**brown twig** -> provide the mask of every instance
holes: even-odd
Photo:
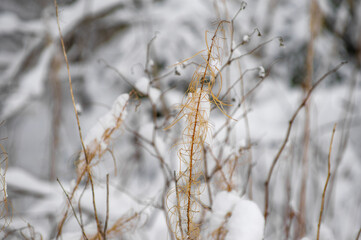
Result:
[[[251,139],[250,128],[248,118],[246,101],[245,97],[245,93],[244,80],[241,74],[241,88],[242,102],[244,102],[243,107],[244,116],[244,120],[246,131],[246,141],[248,146],[251,146]],[[253,169],[252,162],[252,148],[250,148],[248,153],[247,160],[248,164],[247,177],[243,192],[244,193],[246,193],[247,189],[248,184],[249,186],[249,198],[251,201],[253,197],[252,188],[252,167]],[[237,61],[240,72],[241,72],[241,66],[239,61]],[[264,79],[263,77],[262,80]]]
[[[95,201],[95,196],[93,180],[91,174],[89,166],[89,160],[87,154],[86,148],[83,140],[81,128],[78,113],[76,107],[73,91],[69,64],[67,55],[63,38],[60,26],[58,8],[57,0],[54,0],[54,4],[56,12],[56,17],[58,29],[59,34],[63,53],[65,60],[66,64],[69,83],[71,97],[78,128],[78,131],[86,162],[87,166],[86,167],[91,186],[93,200],[93,204],[95,220],[97,224],[98,232],[101,233],[101,229],[99,219],[98,221],[98,216]],[[58,236],[61,234],[61,229],[59,229]]]
[[[104,236],[104,240],[106,240],[107,229],[108,225],[109,215],[109,174],[107,174],[106,177],[106,217],[104,227],[104,232],[103,230]]]
[[[69,204],[73,212],[74,216],[76,219],[81,229],[82,233],[84,237],[84,238],[88,240],[88,239],[85,233],[84,227],[81,223],[78,217],[77,216],[76,212],[71,202],[71,200],[68,194],[65,190],[59,179],[57,179],[57,181],[62,189],[64,193],[65,194]]]
[[[292,129],[293,123],[301,109],[304,107],[307,101],[316,87],[328,76],[333,73],[334,73],[347,62],[341,62],[341,63],[318,79],[316,82],[310,89],[300,105],[298,107],[294,113],[289,121],[288,126],[284,140],[280,148],[272,162],[268,175],[264,184],[265,184],[265,205],[264,210],[265,226],[267,222],[268,211],[269,199],[269,185],[272,175],[274,169],[287,143]]]
[[[331,155],[332,147],[334,136],[336,129],[336,123],[333,128],[333,130],[330,144],[329,148],[328,161],[328,173],[326,181],[322,195],[322,199],[320,212],[318,224],[317,233],[317,240],[319,240],[320,234],[320,229],[322,217],[323,212],[324,208],[325,197],[326,191],[330,177],[331,173]]]
[[[86,169],[84,169],[81,174],[77,179],[75,186],[72,191],[71,195],[70,196],[70,200],[72,200],[76,191],[78,188],[83,176],[85,175],[86,171]],[[58,230],[56,238],[60,237],[61,233],[62,233],[62,229],[63,227],[68,214],[69,208],[65,211],[65,212],[63,217],[58,226]]]
[[[81,201],[84,195],[86,189],[89,183],[89,181],[87,181],[81,193],[80,194],[80,195],[77,201],[78,201],[78,205],[79,217],[81,223],[83,226],[83,218],[81,205]]]
[[[300,196],[299,205],[298,224],[295,230],[295,238],[299,238],[303,237],[306,233],[306,212],[307,208],[306,204],[307,184],[308,175],[309,155],[309,148],[311,132],[310,131],[310,117],[311,119],[310,110],[311,100],[309,100],[304,107],[305,111],[304,128],[304,132],[302,164],[302,174]],[[319,18],[317,1],[311,0],[310,9],[310,19],[309,28],[311,34],[310,38],[308,42],[307,50],[306,63],[306,75],[303,84],[303,88],[305,94],[311,88],[312,84],[314,50],[314,42],[316,38],[318,32],[316,26]]]
[[[176,195],[177,205],[176,209],[177,207],[178,220],[178,224],[180,229],[181,237],[182,240],[184,239],[182,224],[181,214],[180,209],[180,202],[179,198],[178,185],[177,180],[176,173],[174,170],[174,177],[175,185]]]

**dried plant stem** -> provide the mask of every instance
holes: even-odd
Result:
[[[300,105],[298,107],[294,113],[289,121],[288,127],[285,138],[280,148],[272,162],[271,166],[266,179],[265,183],[265,205],[264,209],[265,225],[267,222],[268,213],[269,199],[269,185],[272,175],[274,169],[287,143],[292,129],[293,123],[301,109],[304,107],[307,101],[316,87],[328,76],[333,73],[334,73],[347,62],[341,62],[341,63],[318,79],[316,82],[310,89]]]
[[[191,197],[191,191],[193,183],[193,168],[194,149],[196,144],[200,144],[198,139],[194,139],[196,138],[197,128],[200,113],[201,115],[200,109],[200,105],[203,91],[204,87],[204,83],[203,79],[206,79],[207,71],[209,67],[210,69],[209,63],[211,59],[212,50],[214,45],[214,40],[216,36],[218,28],[217,29],[213,37],[212,36],[212,41],[210,46],[208,50],[208,54],[204,71],[203,76],[201,79],[201,84],[197,102],[195,110],[194,121],[192,119],[193,124],[193,128],[191,134],[190,154],[189,157],[190,157],[189,162],[189,174],[187,186],[187,208],[186,212],[187,218],[187,236],[190,237],[191,235],[191,230],[192,218],[190,215],[192,202]],[[219,25],[220,26],[221,22]]]
[[[78,113],[76,107],[73,91],[72,85],[72,81],[71,77],[69,64],[66,51],[60,26],[58,11],[58,9],[57,0],[54,0],[54,3],[56,11],[56,15],[58,30],[59,32],[62,49],[66,64],[68,77],[69,82],[70,90],[74,111],[76,118],[78,129],[78,131],[82,147],[84,151],[85,152],[86,152],[86,149],[83,140],[80,123]],[[85,156],[85,157],[87,161],[87,157],[85,153]]]
[[[306,201],[307,188],[308,170],[309,155],[310,131],[310,99],[305,106],[305,115],[304,138],[303,152],[302,163],[302,174],[301,187],[299,207],[298,222],[298,226],[294,229],[296,230],[295,237],[299,238],[303,237],[306,233],[306,208],[307,210]],[[318,8],[317,1],[311,0],[310,11],[310,21],[309,26],[311,35],[308,43],[306,61],[306,76],[304,82],[304,92],[307,93],[312,85],[313,66],[314,50],[314,41],[317,35],[317,28],[318,12]]]
[[[69,197],[69,198],[71,202],[73,198],[75,193],[78,188],[83,176],[85,175],[86,171],[85,167],[84,169],[77,179],[75,186]],[[65,212],[63,217],[58,226],[58,232],[56,238],[59,238],[62,232],[62,229],[64,225],[66,219],[68,215],[69,207]]]
[[[57,181],[62,189],[67,198],[69,204],[72,209],[74,216],[76,219],[82,231],[82,233],[84,237],[84,238],[88,240],[88,239],[85,233],[84,228],[84,227],[79,220],[79,218],[78,218],[75,210],[73,206],[70,198],[68,194],[65,190],[63,186],[59,180],[58,178]]]
[[[248,119],[247,106],[245,97],[245,93],[244,80],[242,76],[244,74],[241,74],[241,94],[242,98],[241,102],[244,102],[243,107],[244,116],[244,120],[246,131],[246,141],[248,146],[251,146],[251,137],[249,123]],[[253,197],[252,188],[252,167],[253,169],[252,162],[252,148],[250,147],[247,158],[248,168],[247,173],[247,177],[246,181],[242,195],[247,192],[246,191],[249,184],[249,198],[251,201]],[[237,61],[240,72],[242,72],[241,69],[241,65],[239,61]],[[264,79],[263,77],[262,80]]]
[[[53,60],[51,64],[51,68],[54,69],[51,73],[52,90],[53,100],[52,121],[51,125],[52,137],[52,146],[50,152],[50,172],[49,178],[52,182],[55,180],[57,171],[57,153],[59,145],[59,134],[61,119],[62,111],[61,104],[62,98],[61,87],[61,83],[59,79],[58,74],[60,66],[60,56],[56,55]]]
[[[191,231],[190,226],[191,228],[192,219],[190,215],[192,202],[191,199],[191,191],[193,183],[193,176],[192,178],[193,166],[194,148],[196,139],[195,138],[196,133],[197,123],[199,113],[199,109],[201,100],[202,93],[204,85],[203,83],[201,86],[197,104],[195,118],[194,120],[191,141],[190,155],[189,164],[189,174],[187,186],[187,208],[186,212],[187,218],[187,234],[188,238],[191,234]],[[204,77],[205,79],[206,72],[205,70]],[[208,65],[209,64],[207,64],[206,69]],[[211,47],[212,49],[212,44]],[[209,56],[208,59],[209,61]]]
[[[90,181],[92,196],[92,200],[94,212],[94,215],[97,226],[98,233],[100,236],[103,235],[101,225],[99,220],[98,217],[96,205],[95,198],[95,193],[93,179],[91,174],[90,171],[89,164],[87,167],[88,178]]]
[[[84,224],[83,222],[83,218],[81,205],[81,201],[84,195],[86,189],[87,189],[89,182],[90,181],[87,181],[82,190],[78,199],[78,208],[80,221],[83,225]]]
[[[357,105],[355,102],[354,98],[356,87],[358,82],[357,77],[358,68],[357,67],[353,69],[349,90],[346,95],[347,99],[347,104],[344,108],[340,116],[345,119],[344,120],[341,126],[341,129],[339,128],[340,137],[339,138],[340,140],[338,144],[335,159],[335,166],[331,176],[328,196],[326,200],[326,206],[330,206],[329,201],[330,203],[332,194],[336,180],[339,167],[344,159],[344,155],[348,146],[350,131],[352,124],[355,120],[353,114]]]
[[[323,212],[324,208],[325,197],[326,191],[330,177],[331,173],[331,155],[332,147],[334,136],[336,129],[336,123],[333,128],[333,130],[330,144],[329,148],[328,161],[328,173],[324,188],[322,195],[322,199],[320,212],[318,224],[317,233],[317,240],[319,240],[320,234],[320,229],[322,217]]]
[[[87,169],[88,177],[90,181],[92,193],[93,202],[94,214],[97,226],[98,232],[100,235],[102,232],[101,227],[99,222],[98,217],[95,200],[95,196],[93,180],[91,174],[89,166],[89,161],[83,139],[78,113],[76,107],[73,91],[69,64],[66,51],[64,42],[60,26],[57,0],[54,0],[54,4],[56,12],[56,15],[58,30],[60,38],[62,49],[66,64],[69,83],[71,97],[78,128],[78,131],[86,162],[87,165],[85,169]],[[58,233],[58,234],[61,233],[60,229]]]
[[[108,226],[109,214],[109,174],[107,174],[106,177],[106,217],[104,227],[103,236],[104,240],[106,239],[107,230]]]
[[[201,57],[205,60],[205,65],[198,65],[188,89],[188,96],[185,103],[181,105],[181,110],[178,114],[173,122],[167,129],[175,125],[178,121],[184,117],[186,118],[186,126],[183,132],[183,143],[178,153],[180,161],[179,180],[176,184],[176,191],[177,205],[170,208],[171,213],[177,216],[175,228],[174,232],[177,239],[184,239],[194,240],[200,238],[199,228],[200,222],[194,223],[194,214],[199,212],[199,208],[210,210],[210,207],[205,205],[199,198],[200,192],[201,177],[204,176],[203,170],[204,166],[204,145],[207,141],[207,137],[209,126],[210,103],[213,102],[221,110],[223,114],[227,115],[223,107],[223,103],[218,98],[220,93],[220,89],[215,95],[212,91],[212,88],[215,83],[216,77],[218,70],[217,65],[220,61],[219,47],[217,43],[217,32],[221,30],[221,25],[228,21],[220,21],[211,41],[211,45],[208,45],[206,32],[207,55]],[[220,88],[222,85],[222,77],[220,74]],[[195,55],[205,52],[201,51]],[[180,235],[179,231],[183,232]]]
[[[65,211],[65,212],[63,217],[60,222],[58,226],[58,232],[56,236],[56,238],[59,238],[61,234],[65,221],[68,216],[69,208]],[[72,201],[76,190],[78,189],[80,182],[82,178],[86,172],[85,169],[83,171],[77,179],[76,184],[75,182],[75,187],[74,187],[72,192],[71,193],[69,198],[71,202]]]
[[[176,173],[174,170],[174,178],[176,190],[176,196],[177,204],[176,209],[177,207],[178,220],[178,224],[180,229],[181,237],[182,240],[184,239],[183,231],[182,226],[182,222],[180,208],[180,203],[178,187]]]
[[[211,205],[212,207],[213,203],[212,194],[211,190],[210,181],[208,173],[208,168],[207,159],[207,155],[206,157],[207,152],[206,148],[203,149],[203,153],[204,159],[203,157],[204,162],[205,182],[206,180],[208,194],[210,206]]]

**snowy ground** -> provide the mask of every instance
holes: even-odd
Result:
[[[314,41],[313,83],[344,60],[349,62],[324,79],[312,93],[309,101],[309,141],[304,140],[307,115],[303,107],[293,122],[288,142],[276,164],[269,185],[268,216],[265,222],[265,182],[273,161],[284,141],[291,118],[306,96],[301,83],[306,77],[307,48],[310,43],[310,4],[306,1],[249,1],[246,5],[240,1],[148,0],[95,0],[59,1],[60,23],[68,53],[76,106],[86,150],[91,153],[93,192],[86,174],[81,175],[86,165],[70,94],[66,68],[60,45],[54,5],[33,0],[22,4],[29,9],[28,15],[19,9],[23,1],[4,0],[0,6],[0,127],[2,203],[1,222],[3,226],[0,236],[7,239],[55,239],[66,209],[69,213],[62,229],[62,239],[82,239],[81,225],[90,240],[97,232],[96,215],[102,228],[108,223],[108,239],[173,239],[173,230],[178,229],[176,213],[169,210],[166,205],[176,199],[170,194],[175,188],[173,172],[179,173],[179,148],[186,122],[182,120],[167,130],[179,111],[197,64],[205,63],[200,55],[174,66],[206,48],[205,33],[208,45],[220,19],[231,20],[240,8],[244,8],[234,21],[234,33],[232,38],[230,22],[217,34],[222,55],[212,63],[214,72],[222,68],[223,84],[217,78],[213,93],[222,88],[220,95],[226,104],[224,113],[214,105],[209,116],[209,144],[204,148],[208,171],[202,169],[206,178],[200,176],[200,210],[195,215],[196,222],[200,222],[201,239],[316,239],[322,195],[327,175],[327,163],[333,126],[337,124],[331,155],[331,176],[326,194],[320,234],[322,239],[355,239],[361,227],[361,151],[359,146],[361,141],[361,88],[360,55],[361,2],[318,1],[318,33]],[[232,55],[240,60],[227,65],[230,47],[239,45]],[[66,193],[72,197],[72,203],[80,224],[69,207]],[[301,193],[305,168],[305,192]],[[305,232],[298,236],[298,229],[303,227]],[[305,217],[304,225],[299,222],[303,213]],[[98,211],[94,215],[94,201]],[[108,191],[106,180],[109,173]]]

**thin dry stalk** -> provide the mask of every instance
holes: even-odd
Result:
[[[305,105],[307,101],[316,87],[328,76],[333,73],[334,73],[347,62],[341,62],[341,63],[318,79],[314,85],[310,89],[300,105],[298,107],[294,113],[289,121],[288,128],[286,132],[286,135],[282,144],[274,159],[273,160],[269,171],[265,182],[265,206],[264,208],[265,226],[267,222],[269,201],[269,185],[272,175],[274,169],[287,143],[292,129],[293,124],[297,116],[300,111]]]
[[[81,202],[84,195],[86,189],[87,189],[89,182],[90,181],[87,181],[78,199],[78,204],[79,218],[82,225],[84,225],[83,217],[82,212]]]
[[[69,210],[69,207],[68,207],[65,212],[62,219],[58,225],[58,230],[56,238],[58,239],[62,233],[62,229],[67,218]],[[86,172],[86,170],[85,168],[80,176],[78,176],[78,177],[75,185],[70,195],[69,199],[72,201],[76,191],[77,190],[82,179]]]
[[[57,53],[51,64],[52,64],[51,69],[52,69],[51,76],[52,82],[53,105],[52,124],[51,129],[52,133],[52,147],[50,151],[50,175],[49,177],[51,181],[55,181],[57,170],[57,151],[59,144],[59,135],[61,116],[62,112],[61,103],[62,99],[61,88],[61,83],[58,76],[58,71],[59,73],[61,63],[60,62],[60,57]]]
[[[59,180],[58,178],[57,181],[62,189],[64,193],[65,194],[68,201],[68,203],[70,206],[73,212],[74,216],[76,219],[81,229],[82,233],[84,237],[84,238],[88,240],[88,239],[85,233],[83,224],[82,224],[77,216],[76,212],[73,206],[69,196],[67,192],[65,190],[63,186]]]
[[[307,187],[309,154],[310,134],[310,109],[311,99],[309,99],[305,106],[305,116],[304,139],[303,151],[302,164],[302,172],[301,187],[299,207],[298,222],[298,226],[294,229],[296,230],[295,237],[299,238],[303,237],[306,233],[306,199]],[[318,5],[316,0],[312,0],[310,8],[310,21],[309,25],[311,36],[308,44],[306,62],[306,77],[304,83],[303,89],[306,94],[310,89],[312,85],[313,66],[314,50],[314,41],[316,37],[318,30],[317,25],[318,27],[319,16]]]
[[[109,212],[109,174],[107,174],[106,177],[106,217],[104,227],[104,232],[103,230],[104,235],[104,237],[103,235],[104,240],[106,240],[107,228],[108,228]]]
[[[336,129],[336,123],[333,128],[333,130],[330,144],[329,148],[328,161],[328,172],[327,177],[322,195],[321,207],[320,212],[318,224],[317,233],[317,240],[319,240],[320,234],[320,229],[322,217],[323,212],[324,208],[325,197],[326,191],[330,177],[331,173],[331,157],[332,145],[334,137],[334,136]]]
[[[87,152],[84,144],[79,118],[76,106],[73,92],[72,83],[69,64],[66,51],[64,42],[60,26],[58,8],[57,0],[54,0],[54,4],[56,12],[56,15],[58,30],[60,38],[62,49],[66,64],[69,83],[71,97],[78,128],[78,131],[80,139],[86,162],[87,166],[86,168],[88,173],[88,175],[91,185],[92,194],[93,200],[93,204],[95,220],[97,225],[98,232],[101,233],[102,231],[98,217],[95,201],[94,185],[93,182],[89,166],[89,161],[87,156]],[[59,229],[58,234],[61,233],[61,229]]]
[[[246,130],[246,141],[248,146],[251,146],[251,137],[249,123],[248,118],[246,101],[245,96],[244,78],[241,76],[241,93],[242,99],[241,101],[245,103],[243,105],[244,119]],[[247,179],[244,188],[243,194],[246,193],[247,186],[249,185],[249,198],[251,201],[253,197],[252,190],[252,167],[253,169],[252,162],[252,148],[250,148],[248,152],[247,161],[248,162]],[[238,66],[241,73],[241,66],[238,60]]]
[[[226,226],[228,222],[230,217],[232,216],[232,212],[228,212],[224,217],[224,221],[222,223],[217,229],[213,231],[211,235],[212,239],[219,240],[225,240],[228,233],[228,231],[227,226]]]
[[[184,239],[183,229],[182,226],[182,222],[180,208],[180,203],[179,196],[178,185],[177,180],[176,173],[174,170],[174,177],[175,185],[176,195],[177,207],[176,205],[178,217],[178,223],[181,235],[181,239]]]
[[[205,179],[205,181],[207,185],[208,196],[209,198],[209,202],[211,206],[213,205],[213,201],[211,189],[209,176],[208,173],[207,155],[207,150],[208,149],[204,148],[204,154],[203,152],[204,159],[203,157],[204,161],[204,169],[205,175],[204,173]]]
[[[339,129],[340,136],[340,140],[337,149],[335,160],[335,166],[332,174],[331,175],[329,190],[329,194],[326,200],[327,203],[326,206],[330,206],[329,201],[330,203],[332,194],[338,173],[339,166],[340,166],[344,157],[349,140],[350,130],[355,117],[353,115],[356,106],[354,98],[356,87],[358,82],[357,77],[358,68],[357,67],[353,69],[352,75],[352,79],[350,83],[349,90],[347,93],[347,104],[342,112],[340,116],[344,119],[343,123],[341,126],[341,130]]]

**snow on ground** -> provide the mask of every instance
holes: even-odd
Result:
[[[82,108],[80,119],[86,146],[96,139],[103,150],[109,149],[94,167],[95,201],[103,224],[106,216],[106,193],[105,174],[110,173],[109,209],[109,227],[118,220],[139,212],[139,219],[128,225],[125,237],[132,239],[169,239],[166,210],[162,209],[168,181],[179,166],[177,150],[184,124],[165,130],[178,111],[177,106],[185,101],[187,88],[195,68],[192,62],[203,62],[200,56],[177,65],[173,65],[207,48],[204,37],[206,30],[213,31],[218,18],[231,18],[239,9],[240,1],[177,1],[91,1],[79,0],[60,7],[60,24],[69,45],[70,64],[77,106]],[[245,120],[240,83],[235,85],[225,103],[233,105],[226,108],[238,121],[229,119],[216,108],[210,114],[210,127],[217,136],[207,151],[208,173],[218,167],[215,158],[228,159],[227,163],[221,164],[227,179],[232,160],[237,159],[238,163],[231,185],[236,191],[225,192],[222,176],[217,176],[212,183],[213,204],[210,203],[208,190],[203,183],[201,201],[213,209],[205,214],[204,234],[211,234],[222,225],[227,231],[225,239],[263,239],[284,239],[288,206],[297,214],[299,207],[305,113],[301,111],[293,124],[290,139],[276,166],[271,180],[269,218],[264,230],[264,183],[271,164],[285,136],[290,119],[304,97],[301,86],[290,87],[291,80],[304,77],[304,60],[309,33],[309,7],[307,2],[293,1],[250,1],[235,21],[234,44],[245,42],[234,54],[240,56],[273,37],[283,36],[285,46],[281,48],[277,38],[252,55],[241,58],[241,68],[234,62],[222,72],[224,81],[221,95],[239,78],[240,72],[248,71],[243,77],[246,93],[267,77],[246,99],[248,125]],[[32,228],[46,239],[54,237],[56,225],[62,217],[68,201],[58,182],[48,180],[51,154],[54,142],[58,141],[55,156],[58,177],[69,194],[74,186],[75,167],[81,148],[64,65],[59,68],[60,87],[55,91],[50,78],[51,62],[57,55],[58,35],[53,6],[49,5],[38,19],[25,22],[13,11],[0,11],[0,39],[8,49],[0,50],[1,91],[0,120],[7,119],[5,124],[0,123],[0,142],[9,153],[9,166],[6,176],[8,198],[13,204],[11,230],[22,228],[25,235],[31,235]],[[304,239],[315,239],[322,192],[327,174],[327,158],[333,124],[338,123],[331,158],[331,170],[335,180],[330,182],[321,230],[321,239],[354,239],[361,223],[361,193],[358,189],[361,181],[360,144],[361,97],[360,72],[355,66],[356,57],[347,55],[348,48],[327,29],[323,29],[315,41],[315,80],[347,57],[350,63],[324,81],[313,93],[310,99],[311,137],[309,152],[309,178],[307,184],[307,233]],[[114,118],[129,96],[119,94],[132,91],[133,85],[142,96],[131,95],[124,126],[117,136],[103,144],[104,130],[115,126]],[[93,215],[92,193],[89,188],[84,191],[81,202],[86,233],[93,234],[97,231]],[[341,31],[351,17],[345,2],[335,10],[331,1],[320,1],[322,12],[339,17],[335,28]],[[80,239],[82,231],[71,213],[63,231],[63,239]],[[248,190],[245,186],[250,160],[252,164],[252,201]],[[55,125],[54,110],[58,99],[61,105],[59,126]],[[81,182],[73,202],[78,214],[78,202],[85,182]],[[38,54],[33,66],[26,63],[32,50]],[[84,29],[100,29],[97,33],[85,32],[83,39],[76,41]],[[37,51],[42,42],[47,42],[47,35],[54,39]],[[1,37],[14,34],[9,44]],[[251,34],[256,26],[263,35]],[[291,237],[295,230],[295,217],[290,230]],[[97,15],[97,21],[85,24]],[[252,145],[251,151],[247,149],[249,141]],[[229,31],[229,25],[225,24],[225,32]],[[120,95],[113,108],[112,102]],[[111,69],[107,65],[115,68],[120,74]],[[165,75],[161,80],[153,78]],[[94,34],[105,38],[100,40]],[[229,126],[221,127],[229,121]]]

